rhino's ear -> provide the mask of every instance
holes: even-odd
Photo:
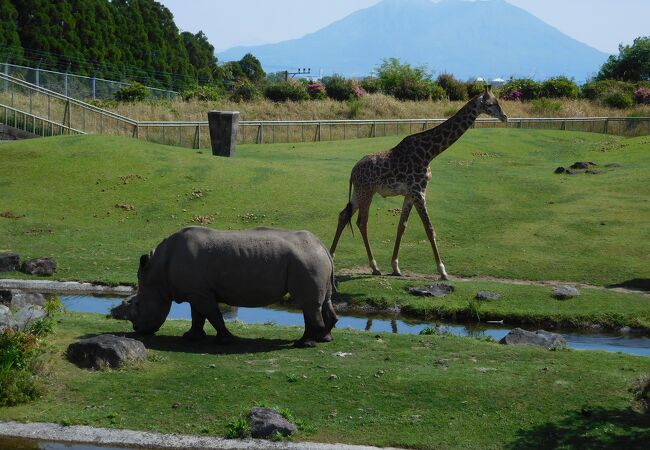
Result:
[[[146,266],[150,259],[150,255],[146,254],[145,254],[140,257],[140,269],[142,269]]]

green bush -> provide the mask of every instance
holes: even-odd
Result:
[[[541,85],[541,96],[548,98],[564,98],[573,99],[578,98],[580,94],[580,90],[577,84],[572,80],[563,76],[546,79]]]
[[[382,63],[376,70],[382,92],[395,97],[400,100],[415,100],[438,99],[443,98],[447,95],[441,86],[433,82],[430,75],[424,66],[414,67],[408,64],[403,64],[396,58],[384,59]]]
[[[468,95],[467,86],[463,83],[457,80],[450,74],[441,74],[437,79],[437,83],[444,89],[449,100],[455,101],[460,100],[464,101],[468,99]]]
[[[117,90],[114,94],[114,99],[121,102],[135,102],[142,101],[148,98],[150,94],[150,90],[143,85],[137,82],[133,82]]]
[[[295,80],[289,80],[267,85],[264,91],[264,96],[268,99],[275,102],[298,101],[309,100],[309,95],[307,91],[307,87],[299,81]]]
[[[381,84],[379,79],[374,77],[366,77],[361,81],[360,86],[369,94],[377,93],[381,91]]]
[[[465,84],[468,95],[469,98],[472,98],[483,93],[485,89],[486,84],[485,82],[473,81],[469,81]]]
[[[340,101],[346,101],[355,96],[355,90],[354,92],[355,85],[353,81],[345,78],[337,74],[331,75],[333,76],[323,78],[323,82],[325,86],[327,96],[332,99]]]
[[[249,101],[255,100],[261,96],[260,92],[256,85],[251,82],[247,80],[243,80],[236,83],[230,95],[231,100],[238,102]]]
[[[517,92],[521,93],[521,100],[531,100],[539,98],[541,93],[541,85],[537,82],[531,79],[515,79],[511,78],[501,87],[500,96],[503,98],[508,98],[512,92]]]
[[[615,80],[599,80],[593,81],[587,83],[582,86],[582,97],[592,100],[602,100],[609,95],[615,93],[624,93],[632,96],[635,89],[635,84],[627,82]]]
[[[196,85],[189,87],[182,90],[181,93],[182,98],[186,101],[192,100],[207,101],[215,101],[219,99],[222,95],[221,91],[218,87],[209,85]]]
[[[622,92],[613,92],[603,97],[603,102],[605,105],[613,108],[624,109],[632,107],[634,103],[633,97],[629,94]]]

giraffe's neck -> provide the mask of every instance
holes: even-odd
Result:
[[[444,122],[436,127],[422,133],[418,136],[422,141],[416,144],[416,148],[422,149],[425,153],[422,158],[429,162],[449,147],[465,133],[474,123],[480,113],[479,104],[480,96],[476,96],[470,101],[454,115]]]

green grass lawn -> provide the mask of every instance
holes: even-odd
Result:
[[[262,225],[311,230],[329,247],[339,212],[347,202],[349,172],[361,155],[392,147],[400,137],[316,143],[239,146],[236,158],[215,158],[209,152],[162,146],[125,138],[98,136],[74,136],[21,141],[0,146],[0,251],[16,251],[23,257],[54,256],[59,264],[57,279],[134,284],[139,257],[180,227],[210,221],[209,226],[221,229],[239,229]],[[590,133],[505,129],[470,130],[459,142],[432,162],[433,177],[428,190],[428,207],[438,235],[441,252],[449,273],[456,276],[483,276],[535,280],[560,280],[601,285],[650,280],[650,182],[650,137],[627,139]],[[490,318],[535,318],[536,322],[579,323],[597,317],[596,323],[647,327],[650,307],[646,297],[593,291],[568,302],[558,302],[550,297],[550,288],[492,285],[493,290],[503,290],[506,301],[480,306],[479,312]],[[339,283],[342,293],[359,301],[399,304],[416,315],[426,316],[435,310],[447,317],[471,313],[471,290],[482,286],[480,281],[462,288],[451,303],[405,298],[406,281],[383,277],[373,281],[365,278],[367,258],[359,235],[345,231],[336,254],[336,267],[360,274]],[[388,272],[398,217],[392,210],[401,207],[402,198],[375,198],[368,230],[380,267]],[[414,213],[402,243],[400,262],[404,271],[436,276],[434,260],[419,219]],[[567,166],[578,160],[597,162],[602,174],[554,175],[556,166]],[[1,278],[26,276],[6,272]],[[603,167],[616,162],[621,167]]]
[[[176,229],[193,224],[198,216],[210,216],[216,229],[238,229],[262,225],[312,230],[328,246],[335,230],[338,213],[346,204],[350,169],[362,155],[393,146],[399,137],[338,142],[239,146],[235,159],[215,158],[209,153],[145,143],[131,139],[100,136],[75,136],[21,141],[0,146],[0,214],[19,218],[0,217],[0,251],[18,251],[23,257],[54,256],[60,265],[56,278],[111,282],[134,282],[138,257]],[[552,279],[584,282],[602,285],[650,277],[650,185],[647,174],[650,169],[650,138],[627,139],[584,133],[525,130],[470,130],[459,142],[432,162],[433,179],[428,190],[428,205],[438,236],[443,259],[452,275],[480,275],[537,280]],[[398,216],[389,210],[401,207],[401,198],[375,198],[368,230],[380,267],[388,272]],[[435,274],[435,264],[418,216],[412,215],[399,258],[405,271]],[[336,255],[338,268],[364,266],[367,262],[360,236],[345,232]],[[553,169],[584,159],[603,165],[615,162],[623,166],[597,175],[555,175]]]
[[[413,448],[556,448],[563,445],[587,448],[643,448],[650,438],[650,417],[634,412],[630,407],[633,396],[628,390],[648,367],[647,358],[593,351],[550,351],[524,346],[511,346],[452,336],[411,336],[334,330],[334,342],[309,349],[293,349],[290,344],[303,333],[300,327],[231,324],[230,329],[242,339],[229,346],[219,346],[210,338],[200,343],[186,343],[180,337],[190,324],[184,321],[168,321],[157,335],[142,340],[150,351],[149,361],[138,367],[102,372],[88,371],[69,364],[62,355],[69,344],[81,336],[129,332],[130,324],[94,314],[65,314],[51,339],[48,393],[41,399],[26,405],[0,409],[0,420],[39,421],[191,434],[224,435],[229,424],[257,403],[285,408],[306,425],[295,440],[401,446]],[[335,356],[337,352],[351,353],[345,357]]]

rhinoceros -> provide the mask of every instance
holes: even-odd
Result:
[[[331,331],[337,320],[331,301],[332,293],[335,289],[333,261],[329,253],[316,236],[309,232],[270,228],[258,228],[241,231],[219,231],[203,227],[187,227],[172,234],[161,242],[151,253],[140,258],[137,293],[128,300],[128,313],[121,312],[133,325],[134,331],[143,334],[153,334],[158,331],[169,313],[172,301],[188,301],[191,307],[192,326],[183,336],[191,340],[205,337],[204,326],[206,318],[217,331],[217,339],[222,342],[231,341],[234,337],[227,329],[218,303],[244,307],[265,306],[280,300],[287,294],[302,308],[305,325],[304,335],[295,342],[295,346],[313,346],[317,342],[328,342],[332,340]]]

